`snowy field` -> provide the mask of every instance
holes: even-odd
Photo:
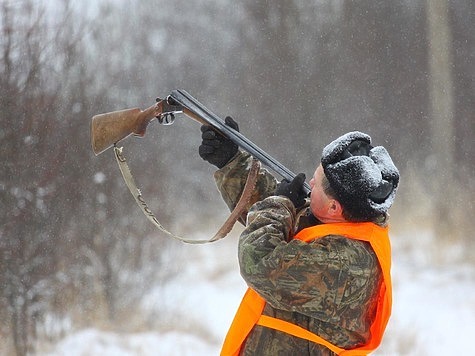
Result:
[[[146,356],[150,355],[181,356],[201,356],[218,355],[222,341],[246,287],[239,275],[236,259],[236,237],[228,237],[225,241],[203,246],[183,246],[181,260],[184,265],[181,274],[164,289],[160,288],[143,298],[143,307],[152,318],[160,318],[153,312],[165,305],[175,316],[167,330],[128,334],[109,332],[92,329],[79,331],[63,339],[49,352],[42,355],[55,356],[65,355],[72,356],[100,355],[105,356]],[[382,345],[373,355],[415,355],[419,356],[454,355],[466,354],[467,341],[475,336],[475,263],[457,264],[452,262],[453,256],[444,260],[433,258],[434,254],[425,252],[431,244],[431,235],[418,233],[411,236],[392,236],[393,252],[393,314]],[[449,256],[457,255],[458,250],[448,251]]]

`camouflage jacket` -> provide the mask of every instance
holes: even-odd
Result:
[[[343,348],[353,348],[366,343],[370,336],[370,326],[376,310],[377,295],[382,279],[382,273],[376,256],[369,243],[334,235],[326,236],[309,243],[291,239],[299,229],[320,223],[308,211],[308,206],[297,212],[289,199],[272,195],[278,182],[265,170],[261,170],[252,205],[247,216],[247,225],[240,237],[238,252],[241,274],[247,284],[261,295],[266,301],[264,314],[279,318],[301,326]],[[241,355],[265,356],[290,355],[333,355],[334,353],[322,346],[284,333],[260,326],[254,326],[241,351]],[[215,180],[225,202],[232,210],[242,191],[251,157],[246,153],[239,153],[233,160],[215,174]]]

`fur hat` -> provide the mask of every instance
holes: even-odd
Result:
[[[385,148],[381,146],[373,147],[369,135],[356,131],[345,134],[329,144],[323,149],[321,162],[326,176],[339,201],[355,221],[368,221],[387,212],[394,200],[399,180],[399,172]]]

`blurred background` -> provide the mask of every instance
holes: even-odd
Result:
[[[38,353],[45,343],[53,344],[71,332],[91,326],[124,332],[164,327],[160,323],[171,318],[161,309],[162,319],[151,321],[138,310],[139,302],[151,288],[164,288],[180,275],[180,269],[189,262],[182,252],[189,248],[156,231],[141,214],[121,178],[111,150],[95,157],[90,145],[90,120],[94,114],[136,107],[145,109],[175,89],[184,89],[221,117],[231,115],[239,124],[242,133],[296,173],[305,172],[310,179],[326,144],[347,131],[358,130],[371,134],[374,144],[387,147],[402,175],[400,188],[391,216],[393,233],[401,237],[402,253],[417,249],[432,266],[475,262],[475,240],[473,234],[475,167],[475,3],[470,0],[418,0],[384,1],[316,0],[311,2],[291,1],[222,0],[72,1],[0,0],[0,337],[0,353],[17,356]],[[131,138],[123,142],[139,187],[161,222],[172,231],[190,237],[211,234],[227,215],[212,178],[214,169],[200,159],[197,150],[201,140],[199,125],[180,115],[171,127],[152,122],[144,139]]]

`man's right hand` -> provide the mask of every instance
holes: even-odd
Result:
[[[280,184],[276,187],[275,195],[285,196],[285,197],[289,198],[297,209],[301,207],[305,204],[305,200],[306,196],[303,186],[306,177],[304,173],[299,173],[290,183],[287,179],[283,179]]]
[[[235,156],[238,151],[238,145],[233,142],[228,138],[216,132],[211,126],[204,125],[201,126],[202,138],[202,142],[199,148],[199,155],[205,160],[219,168],[224,166]],[[239,125],[230,117],[228,115],[225,119],[225,124],[239,132]]]

